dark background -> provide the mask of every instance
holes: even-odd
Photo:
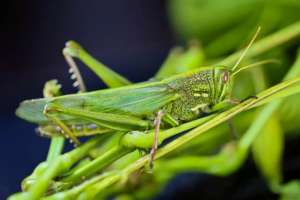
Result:
[[[0,152],[1,156],[0,165],[0,200],[12,193],[20,190],[19,184],[23,178],[31,173],[35,166],[46,158],[49,141],[36,135],[34,131],[35,126],[17,118],[14,113],[16,108],[21,100],[42,97],[42,89],[45,81],[56,78],[63,86],[63,92],[68,93],[75,92],[69,77],[68,68],[62,56],[61,51],[66,41],[71,39],[79,42],[93,55],[112,68],[134,81],[146,80],[155,72],[166,55],[173,42],[165,14],[164,1],[155,0],[149,1],[132,0],[128,1],[76,1],[72,0],[56,1],[19,1],[15,0],[5,5],[1,3],[1,16],[0,79],[0,112]],[[103,87],[103,85],[92,72],[80,65],[85,80],[89,90]]]
[[[61,51],[66,41],[71,39],[79,42],[93,55],[98,58],[104,63],[133,81],[142,81],[152,76],[158,68],[172,46],[177,43],[169,25],[166,13],[166,2],[159,0],[143,1],[139,0],[121,1],[112,0],[108,1],[81,1],[77,0],[51,1],[20,1],[14,0],[1,5],[0,16],[1,23],[0,42],[0,132],[1,136],[0,143],[0,200],[20,190],[20,184],[22,179],[31,173],[35,166],[46,158],[49,141],[36,135],[34,131],[35,126],[17,118],[14,113],[20,101],[27,99],[41,97],[45,81],[56,78],[62,83],[64,93],[76,92],[69,77],[68,68],[62,56]],[[256,198],[271,199],[275,198],[268,190],[253,165],[250,159],[245,166],[237,173],[227,178],[220,178],[204,175],[190,173],[178,176],[170,183],[158,197],[158,199],[190,199],[196,196],[205,199],[220,199],[224,196],[228,199],[252,199]],[[299,141],[290,141],[285,164],[285,177],[288,179],[295,176],[300,167],[296,157],[299,152]],[[89,90],[105,87],[94,74],[81,65],[80,67],[85,81]]]

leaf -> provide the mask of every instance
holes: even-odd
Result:
[[[273,114],[271,118],[267,121],[264,127],[260,132],[255,139],[253,144],[252,149],[254,160],[259,169],[272,188],[276,191],[276,187],[280,184],[282,178],[281,169],[282,156],[283,152],[284,138],[284,134],[279,122],[279,120],[276,114]]]
[[[300,182],[299,180],[295,180],[286,184],[282,187],[281,192],[280,200],[300,200]]]
[[[162,79],[167,78],[173,75],[189,71],[197,68],[203,64],[204,58],[204,53],[198,43],[195,41],[191,42],[189,48],[184,52],[182,52],[180,48],[175,48],[171,50],[167,58],[164,62],[155,76],[156,79]]]

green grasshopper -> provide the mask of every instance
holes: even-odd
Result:
[[[74,74],[72,76],[77,79],[74,86],[79,86],[82,92],[85,88],[82,79],[74,61],[72,57],[77,57],[88,66],[108,85],[113,88],[89,92],[83,92],[76,94],[66,95],[50,98],[46,98],[23,101],[20,105],[16,112],[19,117],[33,123],[38,124],[41,132],[61,132],[74,143],[79,146],[80,142],[76,136],[98,134],[113,131],[121,131],[125,132],[134,131],[146,131],[150,129],[155,129],[155,137],[150,155],[152,161],[154,157],[157,146],[157,137],[160,127],[164,128],[175,127],[185,122],[190,121],[212,112],[222,109],[232,102],[231,96],[234,78],[239,72],[255,65],[238,68],[239,64],[258,34],[258,30],[255,35],[233,68],[229,68],[224,66],[214,66],[202,67],[198,69],[175,75],[162,80],[158,80],[139,83],[131,85],[129,81],[101,64],[87,53],[84,49],[74,42],[68,42],[63,52]]]

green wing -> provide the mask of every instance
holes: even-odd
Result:
[[[28,100],[22,102],[16,112],[19,117],[31,122],[39,124],[47,123],[47,119],[43,114],[44,106],[50,103],[67,108],[81,109],[87,111],[110,113],[121,114],[125,114],[133,116],[142,117],[152,114],[163,106],[179,97],[179,95],[166,84],[162,82],[153,82],[151,83],[143,83],[112,89],[108,89],[85,93],[62,96],[50,99],[48,98]],[[65,120],[75,120],[77,119],[69,115]]]

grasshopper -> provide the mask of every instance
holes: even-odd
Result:
[[[71,77],[76,79],[75,86],[79,86],[82,93],[66,95],[50,98],[45,98],[23,101],[18,108],[16,113],[20,118],[39,125],[40,131],[45,133],[60,132],[77,145],[81,144],[77,136],[97,134],[113,131],[124,131],[122,132],[155,130],[155,137],[150,154],[152,163],[158,143],[157,138],[160,127],[163,128],[175,127],[185,122],[193,120],[206,114],[220,110],[232,103],[231,93],[235,76],[240,72],[255,65],[254,64],[239,68],[237,67],[254,41],[259,31],[258,30],[248,45],[235,65],[231,68],[224,66],[210,66],[204,67],[172,76],[161,80],[157,80],[139,83],[131,85],[129,81],[103,65],[92,57],[81,47],[76,43],[72,41],[68,42],[63,52],[73,74]],[[112,88],[89,92],[85,92],[85,87],[73,57],[77,57],[95,72],[106,84]]]

